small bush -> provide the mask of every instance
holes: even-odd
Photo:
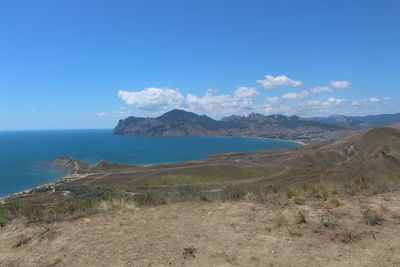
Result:
[[[29,237],[24,236],[26,235],[19,235],[16,239],[15,243],[13,244],[13,248],[17,248],[30,242],[31,238]]]
[[[195,247],[191,246],[190,247],[184,248],[182,254],[182,255],[184,258],[185,259],[190,258],[194,258],[196,257],[195,254],[197,251],[197,249]]]
[[[179,186],[177,189],[177,197],[176,195],[178,201],[190,201],[195,200],[208,201],[209,199],[208,188],[204,185],[187,185],[183,186]]]
[[[267,200],[268,198],[268,201],[275,205],[284,206],[288,205],[288,200],[280,193],[275,193],[268,195]]]
[[[53,261],[52,265],[57,265],[61,263],[62,262],[62,258],[58,257],[57,257],[53,259]]]
[[[379,179],[376,181],[374,183],[371,190],[373,194],[378,194],[387,192],[391,192],[395,191],[399,189],[399,179],[395,178],[387,178],[385,179]]]
[[[157,191],[151,191],[140,194],[135,195],[135,200],[138,205],[157,205],[166,204],[167,202],[166,192]]]
[[[253,187],[251,193],[253,197],[253,200],[257,201],[255,202],[264,203],[268,201],[268,199],[269,192],[266,188],[260,187],[262,188]]]
[[[370,188],[374,181],[370,178],[369,178],[362,176],[363,177],[356,178],[348,181],[344,181],[342,185],[342,188],[343,192],[349,195],[353,196],[362,191],[366,190]]]
[[[134,202],[129,200],[125,198],[111,198],[113,199],[105,200],[101,200],[98,205],[99,209],[104,211],[113,210],[132,210],[136,208],[136,206]]]
[[[298,224],[302,224],[307,223],[307,221],[305,215],[302,211],[299,211],[295,216],[295,223]]]
[[[334,206],[337,207],[341,206],[343,204],[336,198],[331,198],[330,200],[329,198],[329,203]]]
[[[378,212],[366,207],[361,210],[364,220],[367,225],[374,225],[381,224],[383,221],[383,216],[380,214]]]
[[[290,227],[287,227],[287,230],[290,235],[299,237],[303,235],[302,234],[299,228],[297,227],[293,227],[294,226]]]
[[[295,195],[294,191],[290,188],[286,188],[285,190],[285,194],[288,199],[289,199],[295,196]]]
[[[249,191],[247,186],[243,185],[227,185],[229,186],[225,186],[223,190],[223,199],[230,200],[239,200],[244,199],[248,192]]]
[[[319,198],[325,201],[326,201],[329,195],[329,189],[323,184],[319,184],[321,185],[317,185],[314,189],[313,187],[313,194],[315,198]]]
[[[301,196],[298,196],[294,198],[294,203],[295,203],[299,205],[303,205],[306,201],[305,197]]]
[[[338,225],[328,216],[326,215],[321,215],[320,218],[320,225],[326,228],[333,228]]]
[[[342,242],[346,244],[352,243],[356,241],[360,238],[360,236],[355,234],[351,231],[343,231],[345,232],[336,235],[339,239]]]
[[[6,211],[2,210],[0,210],[0,227],[3,227],[8,223],[9,219],[7,215]]]

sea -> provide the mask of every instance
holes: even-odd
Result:
[[[235,152],[253,152],[267,150],[274,150],[299,146],[298,143],[280,140],[255,138],[225,137],[141,137],[113,135],[111,129],[98,129],[94,130],[54,130],[32,131],[0,131],[0,198],[58,180],[67,174],[52,167],[53,161],[59,157],[72,157],[92,164],[102,160],[118,163],[126,163],[142,165],[165,163],[172,163],[205,159],[212,154]]]

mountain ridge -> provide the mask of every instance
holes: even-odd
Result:
[[[205,115],[198,115],[194,113],[175,109],[155,118],[151,118],[129,117],[119,121],[113,132],[118,135],[145,136],[238,136],[261,137],[288,139],[294,140],[306,135],[341,130],[340,126],[329,124],[295,116],[273,115],[268,116],[256,113],[251,113],[246,116],[233,116],[219,120],[215,120]]]

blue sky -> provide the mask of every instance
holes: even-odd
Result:
[[[0,130],[25,129],[111,128],[122,118],[129,115],[154,116],[173,108],[182,108],[218,118],[228,114],[245,114],[252,112],[308,116],[339,114],[368,114],[400,112],[399,102],[400,66],[400,1],[336,0],[270,0],[257,1],[247,0],[178,1],[174,0],[112,1],[66,1],[23,1],[0,1]]]

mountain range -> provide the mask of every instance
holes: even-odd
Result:
[[[315,117],[310,119],[320,122],[327,123],[350,129],[361,129],[385,126],[393,124],[400,122],[400,112],[395,114],[385,114],[362,116],[353,116],[333,115],[329,117]]]
[[[312,135],[323,134],[327,132],[338,131],[344,129],[342,126],[314,120],[293,116],[273,115],[267,116],[255,113],[251,113],[246,116],[232,116],[219,120],[215,120],[205,115],[198,115],[194,113],[175,109],[155,118],[149,118],[129,117],[120,121],[114,130],[114,134],[120,135],[143,136],[238,136],[261,137],[288,139],[300,139]]]
[[[114,134],[121,135],[158,137],[175,136],[233,136],[275,138],[300,141],[306,143],[317,143],[336,140],[349,136],[360,130],[377,127],[395,125],[400,123],[400,113],[363,116],[353,116],[333,115],[329,117],[322,117],[304,118],[297,116],[271,115],[267,116],[262,114],[252,113],[246,116],[240,116],[234,115],[222,118],[221,120],[215,120],[205,115],[200,115],[182,110],[174,109],[156,118],[130,117],[120,120],[114,130]]]

